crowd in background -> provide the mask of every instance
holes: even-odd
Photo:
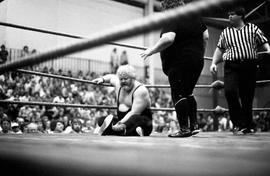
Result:
[[[112,87],[102,86],[66,80],[19,73],[20,72],[8,72],[0,76],[0,100],[42,102],[69,104],[107,105],[116,106],[116,97]],[[30,133],[94,133],[97,124],[96,119],[109,114],[115,114],[116,110],[66,107],[54,106],[28,105],[13,104],[0,104],[0,123],[1,121],[0,133],[13,133],[15,134]],[[220,114],[208,113],[198,113],[198,118],[199,126],[202,131],[230,131],[232,126],[227,113]],[[179,129],[175,112],[173,111],[153,111],[153,133],[173,133]],[[32,67],[29,69],[31,70],[88,80],[92,80],[100,76],[94,72],[89,71],[85,74],[82,70],[75,74],[70,70],[66,72],[60,69],[48,68]],[[164,89],[149,88],[152,103],[151,107],[162,108],[169,108],[173,106],[170,96]],[[269,131],[270,127],[270,113],[266,111],[254,113],[254,120],[258,131]],[[8,53],[2,51],[2,44],[1,49],[1,63],[5,63]],[[22,56],[29,53],[27,45],[22,52]],[[37,52],[34,49],[31,53]],[[111,72],[116,71],[112,68]]]

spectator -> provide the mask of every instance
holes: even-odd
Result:
[[[37,128],[38,133],[47,133],[45,126],[44,127],[43,122],[41,118],[36,120]]]
[[[26,44],[23,48],[21,55],[21,57],[24,57],[29,55],[30,54],[29,49],[29,48]]]
[[[7,50],[6,49],[5,45],[1,45],[0,58],[0,64],[4,64],[7,60],[7,58],[9,54]]]
[[[110,58],[111,72],[112,73],[116,73],[117,68],[118,70],[119,64],[119,60],[117,50],[118,49],[114,48],[111,54]]]
[[[34,48],[31,52],[31,54],[36,54],[37,52],[36,48],[35,50]]]
[[[229,129],[228,124],[228,119],[223,115],[222,115],[218,117],[219,122],[219,126],[218,131],[227,131]]]
[[[26,127],[25,132],[28,133],[39,133],[38,129],[38,125],[36,123],[33,122],[29,123]]]
[[[210,114],[209,113],[206,120],[206,124],[204,130],[205,131],[213,131],[214,129],[214,120],[212,115]]]
[[[65,129],[70,126],[70,114],[66,114],[62,116],[61,120],[62,120],[64,125],[64,129]]]
[[[127,53],[125,49],[124,52],[123,50],[120,56],[120,65],[125,65],[129,64],[128,59]]]
[[[51,120],[49,120],[45,122],[45,131],[44,129],[45,133],[46,133],[50,134],[54,132],[51,131]]]
[[[18,117],[16,119],[17,124],[18,123],[20,131],[22,131],[22,133],[25,132],[25,126],[26,126],[24,118]]]
[[[12,133],[11,126],[11,121],[7,118],[2,118],[1,121],[1,126],[0,133],[2,133],[7,134]]]
[[[200,113],[198,114],[199,118],[198,116],[198,122],[199,128],[203,130],[204,132],[206,128],[205,128],[207,124],[207,122],[203,114],[204,113]]]
[[[11,124],[12,132],[15,134],[22,134],[22,132],[20,128],[18,123],[16,122],[12,122]]]
[[[63,132],[66,133],[80,133],[84,132],[82,130],[82,123],[80,119],[76,118],[74,118],[71,122],[71,126],[70,126]]]
[[[52,120],[51,125],[50,125],[52,133],[62,133],[64,130],[64,125],[63,121],[59,120]]]
[[[90,119],[92,120],[87,120],[85,121],[85,125],[82,130],[85,134],[86,133],[94,132],[94,130],[96,127],[96,123],[95,119]]]

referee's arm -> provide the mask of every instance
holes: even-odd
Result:
[[[212,63],[210,67],[210,72],[214,74],[218,73],[217,72],[217,64],[221,62],[222,62],[222,56],[224,52],[224,50],[218,47],[217,47],[214,53]]]
[[[266,51],[269,55],[270,53],[270,48],[269,43],[264,43],[262,46],[263,51]]]

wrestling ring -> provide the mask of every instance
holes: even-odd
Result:
[[[1,171],[10,175],[43,175],[47,176],[78,175],[88,175],[101,176],[105,175],[130,176],[138,175],[143,176],[206,175],[269,175],[270,171],[269,165],[270,159],[270,134],[262,132],[251,135],[240,136],[234,135],[230,132],[202,132],[199,135],[182,139],[168,138],[167,135],[154,133],[147,137],[140,138],[136,137],[100,136],[92,134],[33,134],[11,135],[0,135],[0,155]],[[218,5],[226,5],[235,1],[232,0],[206,0],[196,2],[181,8],[169,11],[163,14],[158,14],[109,30],[91,36],[73,44],[50,51],[35,55],[28,56],[19,60],[0,66],[0,73],[4,73],[10,71],[16,71],[21,73],[37,75],[60,79],[76,81],[91,84],[95,84],[91,81],[44,73],[25,70],[19,68],[36,64],[61,57],[62,56],[86,49],[97,47],[103,44],[117,44],[110,42],[120,39],[151,31],[176,20],[189,13],[197,13],[208,10]],[[0,100],[0,104],[42,105],[47,106],[74,107],[102,109],[117,109],[113,106],[107,106],[76,104],[53,103],[45,102],[26,102],[18,101]],[[211,88],[219,90],[223,88],[223,82],[216,81],[209,85],[196,85],[196,88]],[[213,109],[198,109],[198,112],[211,112],[222,113],[228,111],[227,109],[220,107]],[[152,106],[151,111],[173,111],[173,108],[153,108]],[[146,85],[150,88],[168,88],[168,85]],[[270,108],[253,108],[254,111],[269,111]],[[264,81],[258,81],[257,84],[270,83],[269,79]],[[125,46],[140,49],[145,47],[130,46]],[[111,86],[106,83],[99,86]]]

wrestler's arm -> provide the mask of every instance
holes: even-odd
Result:
[[[110,83],[111,84],[115,87],[119,87],[120,83],[119,79],[118,79],[117,75],[113,74],[108,74],[104,75],[100,77],[93,80],[91,81],[98,84],[106,83]]]
[[[172,45],[175,39],[176,33],[174,32],[169,32],[162,34],[162,36],[161,37],[156,44],[151,47],[148,48],[142,53],[139,55],[144,59],[145,59],[150,56],[154,54],[162,51],[167,48],[171,45]]]
[[[136,114],[140,114],[148,107],[150,102],[150,97],[147,88],[143,86],[141,86],[134,92],[133,103],[131,109],[126,115],[120,122],[121,123],[125,123],[132,115]]]
[[[205,52],[208,40],[209,40],[209,33],[207,28],[203,33],[203,42],[204,52]]]

